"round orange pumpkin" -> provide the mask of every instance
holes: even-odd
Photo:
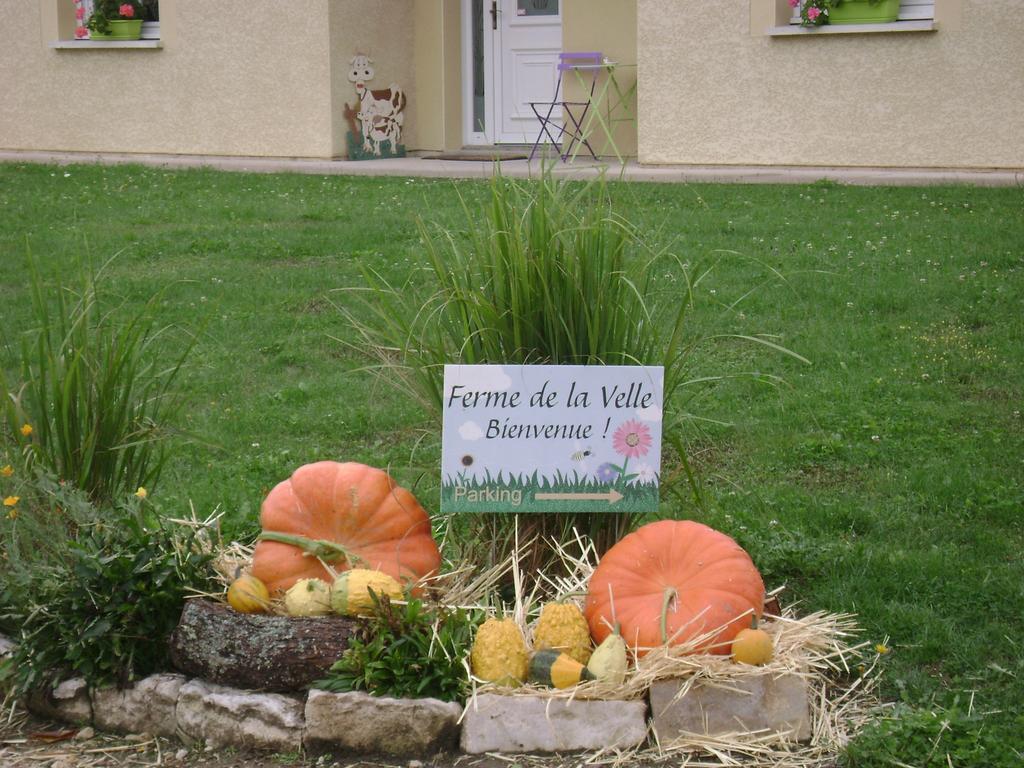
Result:
[[[731,642],[739,631],[750,626],[754,618],[763,611],[764,587],[760,574],[747,553],[731,537],[696,522],[664,520],[646,525],[619,541],[602,558],[590,580],[585,612],[595,642],[600,643],[609,635],[616,621],[621,624],[621,636],[641,655],[651,648],[667,643],[679,646],[712,631],[719,630],[695,650],[728,655]]]
[[[404,584],[434,573],[440,568],[440,554],[432,535],[429,517],[410,492],[396,484],[385,471],[361,464],[323,461],[301,467],[269,493],[261,507],[262,534],[254,552],[252,574],[264,582],[272,594],[285,591],[301,578],[317,578],[331,583],[331,577],[319,560],[327,561],[336,572],[356,567],[383,571]]]

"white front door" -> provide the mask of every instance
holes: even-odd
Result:
[[[464,78],[465,142],[480,144],[533,144],[540,131],[540,125],[529,103],[551,101],[555,95],[558,55],[561,50],[562,36],[560,0],[463,0],[464,44],[463,69],[471,76]],[[560,111],[554,110],[551,119],[560,119]]]

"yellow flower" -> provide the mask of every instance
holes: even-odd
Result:
[[[9,496],[4,499],[3,504],[8,507],[13,507],[19,502],[20,498],[19,496]]]
[[[145,488],[140,486],[137,490],[134,495],[139,498],[144,499],[147,497],[148,493]]]
[[[26,437],[30,436],[33,431],[33,427],[29,424],[25,423],[20,429],[21,434]]]
[[[15,508],[13,508],[8,511],[7,518],[11,520],[15,520],[18,515],[18,510]]]
[[[880,643],[875,645],[875,649],[878,654],[883,655],[890,653],[890,649],[886,644]]]
[[[0,469],[0,476],[5,477],[11,477],[14,473],[13,467],[9,464],[1,468]]]

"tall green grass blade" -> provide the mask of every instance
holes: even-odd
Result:
[[[11,384],[0,370],[0,384],[8,394],[3,402],[4,418],[31,463],[74,485],[99,502],[132,493],[140,485],[154,485],[166,461],[166,427],[181,403],[171,387],[196,340],[194,336],[168,367],[161,363],[165,347],[155,323],[156,298],[123,319],[117,310],[103,311],[97,283],[98,273],[83,272],[77,293],[59,285],[50,299],[34,260],[30,255],[31,297],[37,326],[30,339],[23,339],[20,357],[21,383]],[[28,436],[21,431],[27,424],[33,428]]]

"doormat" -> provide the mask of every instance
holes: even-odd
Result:
[[[510,150],[500,150],[490,148],[486,149],[458,150],[421,155],[423,159],[440,160],[469,161],[485,162],[492,161],[500,161],[523,160],[529,158],[529,152]]]

